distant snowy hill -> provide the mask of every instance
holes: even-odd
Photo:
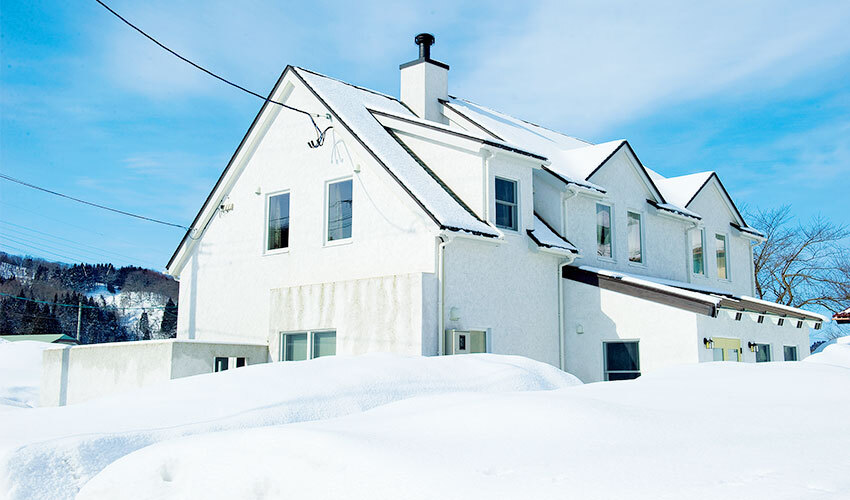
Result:
[[[117,268],[110,264],[65,264],[0,252],[0,335],[62,333],[76,337],[78,316],[80,320],[80,343],[94,343],[172,337],[176,332],[178,286],[175,280],[157,271],[131,266]]]

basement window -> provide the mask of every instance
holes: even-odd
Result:
[[[514,231],[518,230],[518,210],[517,187],[516,181],[495,177],[495,198],[496,218],[495,223],[497,227]]]
[[[604,366],[605,381],[625,380],[634,379],[640,376],[639,357],[639,345],[638,341],[608,341],[603,342]]]
[[[226,357],[216,357],[214,361],[214,372],[224,371],[228,369],[229,359]]]
[[[352,235],[353,197],[353,186],[351,178],[345,180],[328,183],[327,192],[327,215],[326,219],[327,235],[327,242],[332,242],[350,239]]]
[[[280,360],[285,361],[299,361],[328,356],[332,356],[336,354],[336,331],[332,330],[326,330],[324,331],[315,331],[284,333],[281,334],[281,347]]]
[[[290,209],[290,196],[289,192],[282,193],[268,196],[267,219],[267,250],[287,249],[289,245]]]
[[[797,346],[789,346],[785,345],[787,346],[783,346],[784,354],[784,361],[798,361]]]

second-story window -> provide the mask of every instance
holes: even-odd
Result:
[[[726,235],[717,234],[715,235],[716,251],[717,277],[723,279],[728,279],[727,257],[726,240]]]
[[[692,267],[693,274],[700,275],[705,275],[705,267],[703,247],[704,247],[704,229],[695,229],[689,232]]]
[[[641,214],[634,212],[628,212],[628,257],[630,262],[637,263],[643,263],[644,259],[643,252],[643,244],[642,221]]]
[[[495,204],[496,212],[495,223],[497,227],[516,231],[518,228],[517,182],[511,180],[495,177]]]
[[[597,255],[601,257],[612,258],[612,246],[611,223],[611,207],[607,205],[596,204],[596,223],[597,245]]]
[[[289,192],[268,196],[268,223],[267,250],[288,249],[290,220],[289,214],[290,210],[290,196]]]
[[[352,238],[352,206],[353,202],[352,197],[352,179],[348,179],[328,184],[327,201],[327,242],[336,241]]]

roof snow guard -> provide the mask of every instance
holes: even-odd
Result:
[[[563,278],[669,306],[709,316],[716,317],[721,309],[734,313],[745,313],[807,322],[811,326],[818,328],[820,323],[830,321],[824,316],[807,311],[746,296],[736,296],[725,292],[692,285],[687,283],[635,275],[585,266],[564,266],[562,273]]]

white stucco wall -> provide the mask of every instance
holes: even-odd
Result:
[[[169,339],[165,340],[85,345],[48,349],[43,352],[40,406],[57,406],[77,403],[110,394],[142,387],[176,378],[212,372],[215,357],[246,357],[247,365],[268,362],[268,347],[264,345],[251,345],[184,341]]]
[[[233,203],[233,211],[215,215],[180,273],[180,306],[177,337],[246,342],[268,342],[270,290],[311,283],[335,282],[418,272],[434,272],[435,226],[402,189],[339,125],[330,131],[325,146],[315,149],[307,148],[306,142],[315,135],[304,115],[280,111],[266,123],[259,124],[258,129],[267,131],[258,137],[255,150],[230,191],[226,203]],[[325,245],[325,182],[349,176],[353,178],[353,236],[349,244]],[[287,251],[265,252],[266,223],[265,214],[268,194],[290,191],[290,246]],[[300,108],[320,111],[322,107],[309,91],[296,84],[287,102]]]
[[[699,337],[700,342],[705,338],[719,337],[739,339],[743,348],[742,361],[755,362],[756,354],[747,347],[748,342],[763,344],[770,344],[772,361],[784,361],[783,346],[797,346],[798,360],[803,359],[809,355],[809,328],[804,324],[802,328],[796,328],[797,321],[793,320],[786,321],[783,326],[779,326],[770,319],[766,318],[762,324],[757,323],[757,319],[753,318],[748,314],[744,314],[739,322],[724,311],[721,311],[716,319],[703,316],[698,317]],[[713,361],[713,352],[709,349],[705,349],[703,345],[699,352],[699,361]]]

